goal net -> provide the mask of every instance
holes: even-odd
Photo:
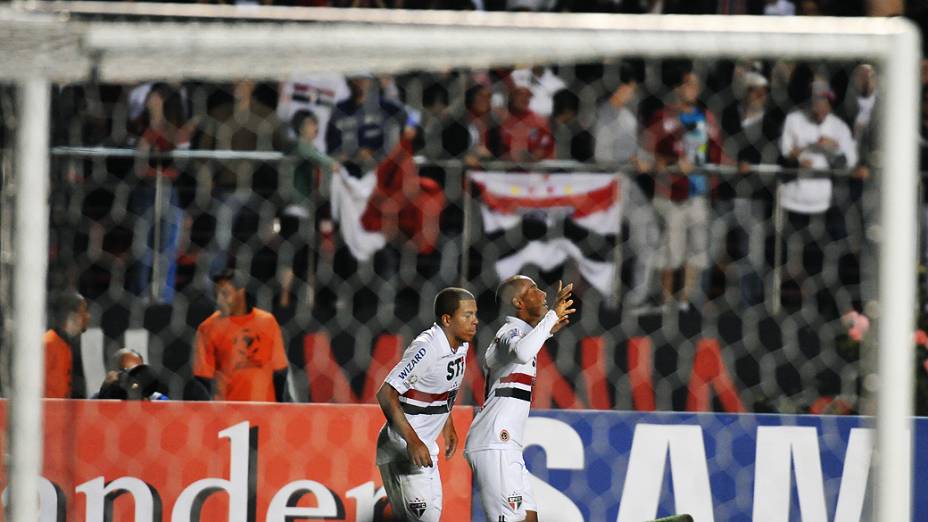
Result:
[[[504,318],[494,290],[509,275],[529,274],[552,298],[559,282],[573,282],[578,313],[539,354],[526,454],[543,519],[637,521],[689,513],[695,520],[908,520],[928,514],[918,442],[928,430],[910,416],[928,411],[928,336],[922,330],[922,292],[916,151],[920,44],[917,32],[902,20],[588,15],[49,2],[0,9],[0,146],[2,150],[2,367],[8,459],[0,473],[9,520],[239,520],[323,517],[345,520],[390,520],[372,449],[381,418],[374,394],[409,342],[433,323],[433,296],[445,286],[462,286],[476,295],[481,325],[470,350],[455,412],[460,440],[484,396],[483,353]],[[446,513],[482,520],[466,465],[459,455],[442,463]],[[245,312],[265,310],[275,325],[205,328],[225,284],[245,291]],[[237,370],[274,364],[288,378],[262,395],[219,382],[225,360]]]

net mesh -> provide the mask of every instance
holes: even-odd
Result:
[[[660,409],[687,409],[693,377],[717,358],[732,378],[730,403],[714,407],[752,411],[811,411],[822,397],[837,398],[850,410],[858,409],[858,351],[847,326],[863,311],[868,272],[860,268],[872,259],[864,229],[870,211],[866,105],[873,97],[859,93],[877,74],[867,65],[735,62],[625,60],[386,76],[318,74],[275,82],[103,84],[57,86],[54,99],[51,287],[78,289],[91,303],[98,366],[131,338],[181,382],[190,377],[192,339],[198,324],[214,310],[211,276],[228,266],[248,274],[254,305],[273,312],[285,334],[289,358],[300,382],[294,389],[298,400],[329,401],[331,396],[312,396],[313,378],[305,378],[306,357],[321,345],[356,397],[368,399],[379,349],[400,348],[431,322],[431,299],[440,287],[461,283],[477,295],[483,324],[494,325],[499,312],[492,294],[502,277],[523,271],[549,287],[562,279],[577,283],[578,322],[550,343],[551,366],[571,385],[553,400],[556,406],[632,406],[630,361],[642,350],[653,354],[656,406]],[[597,343],[611,360],[599,363],[609,390],[591,398],[579,383],[587,364],[579,348]],[[829,105],[835,148],[801,142],[814,103]],[[679,113],[675,102],[689,88],[696,94],[690,113]],[[490,342],[493,326],[482,328],[477,346]],[[160,190],[159,227],[154,227],[156,191]],[[548,199],[529,193],[537,182]],[[165,123],[151,123],[153,110]]]
[[[262,80],[211,81],[223,72],[142,83],[111,83],[89,80],[53,85],[49,295],[78,290],[89,302],[90,326],[75,345],[73,382],[66,394],[90,397],[106,385],[124,388],[134,383],[119,372],[123,347],[137,351],[154,371],[154,391],[175,400],[203,400],[208,394],[194,377],[196,328],[217,309],[214,276],[230,266],[242,277],[251,304],[272,314],[281,330],[289,372],[285,399],[299,403],[375,403],[375,393],[409,341],[432,323],[432,299],[443,286],[464,286],[476,295],[481,323],[457,405],[482,405],[485,385],[479,363],[502,318],[493,294],[501,279],[516,273],[528,274],[552,295],[558,281],[574,281],[577,315],[539,354],[535,408],[658,411],[846,414],[868,412],[865,386],[869,312],[865,305],[875,299],[875,190],[880,163],[872,135],[878,121],[879,70],[863,62],[656,59],[626,55],[591,61],[552,61],[528,56],[491,70],[470,68],[467,56],[442,72],[373,73],[395,57],[374,57],[351,73],[323,72]],[[527,452],[529,469],[574,500],[583,516],[617,518],[615,496],[596,485],[600,475],[625,476],[633,450],[624,446],[637,420],[550,414],[593,442],[587,471],[566,472]],[[700,420],[708,434],[712,479],[732,486],[715,492],[717,519],[735,520],[744,513],[748,493],[735,487],[750,469],[719,456],[754,449],[723,429],[741,421],[745,438],[755,436],[759,423],[720,416]],[[825,436],[830,514],[851,431],[863,422],[813,423]],[[203,456],[180,476],[158,469],[177,490],[203,475],[222,476],[226,469]],[[256,423],[302,448],[300,422],[272,415]],[[102,449],[109,459],[133,462],[137,433],[129,429]],[[191,427],[215,451],[216,434],[248,416],[241,412]],[[0,90],[4,152],[11,150],[12,91]],[[307,444],[320,454],[349,433],[334,427]],[[275,467],[298,479],[300,466],[287,466],[287,446],[274,443]],[[368,490],[373,520],[383,515],[382,490]],[[4,198],[0,246],[9,247],[9,202]],[[92,428],[68,426],[71,441],[98,438]],[[658,515],[671,515],[673,500],[664,486]],[[330,454],[332,469],[358,456]],[[167,453],[196,445],[169,439]],[[101,405],[99,414],[113,419],[122,415]],[[919,391],[924,394],[926,375],[919,363]],[[1,166],[7,187],[10,153]],[[164,433],[183,423],[171,417]]]

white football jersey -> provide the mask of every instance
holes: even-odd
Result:
[[[523,320],[509,315],[506,322],[498,331],[486,354],[487,392],[484,406],[475,416],[467,437],[465,452],[489,449],[522,449],[524,429],[529,412],[536,373],[536,357],[558,320],[554,310],[548,312],[534,328]]]
[[[400,394],[399,399],[407,420],[423,443],[427,446],[434,459],[438,454],[437,438],[445,424],[463,379],[468,343],[463,344],[455,350],[452,349],[441,327],[435,323],[431,328],[421,333],[406,349],[401,359],[384,380]],[[379,433],[376,460],[378,465],[406,458],[406,441],[386,423]]]

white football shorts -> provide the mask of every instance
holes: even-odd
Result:
[[[518,522],[526,519],[526,511],[537,511],[537,503],[530,482],[530,475],[526,468],[521,450],[503,450],[490,449],[464,453],[473,471],[481,502],[489,522]]]
[[[437,466],[437,455],[432,455],[434,465],[430,467],[417,467],[405,460],[387,463],[379,466],[380,471],[388,498],[393,509],[394,516],[409,522],[440,522],[442,507],[442,488],[440,476]]]

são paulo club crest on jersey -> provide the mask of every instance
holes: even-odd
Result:
[[[427,502],[417,497],[413,501],[408,503],[408,507],[411,512],[416,514],[417,517],[421,517],[425,512],[427,508]]]
[[[506,497],[509,505],[513,511],[518,511],[522,505],[523,497],[520,495],[513,495]]]

